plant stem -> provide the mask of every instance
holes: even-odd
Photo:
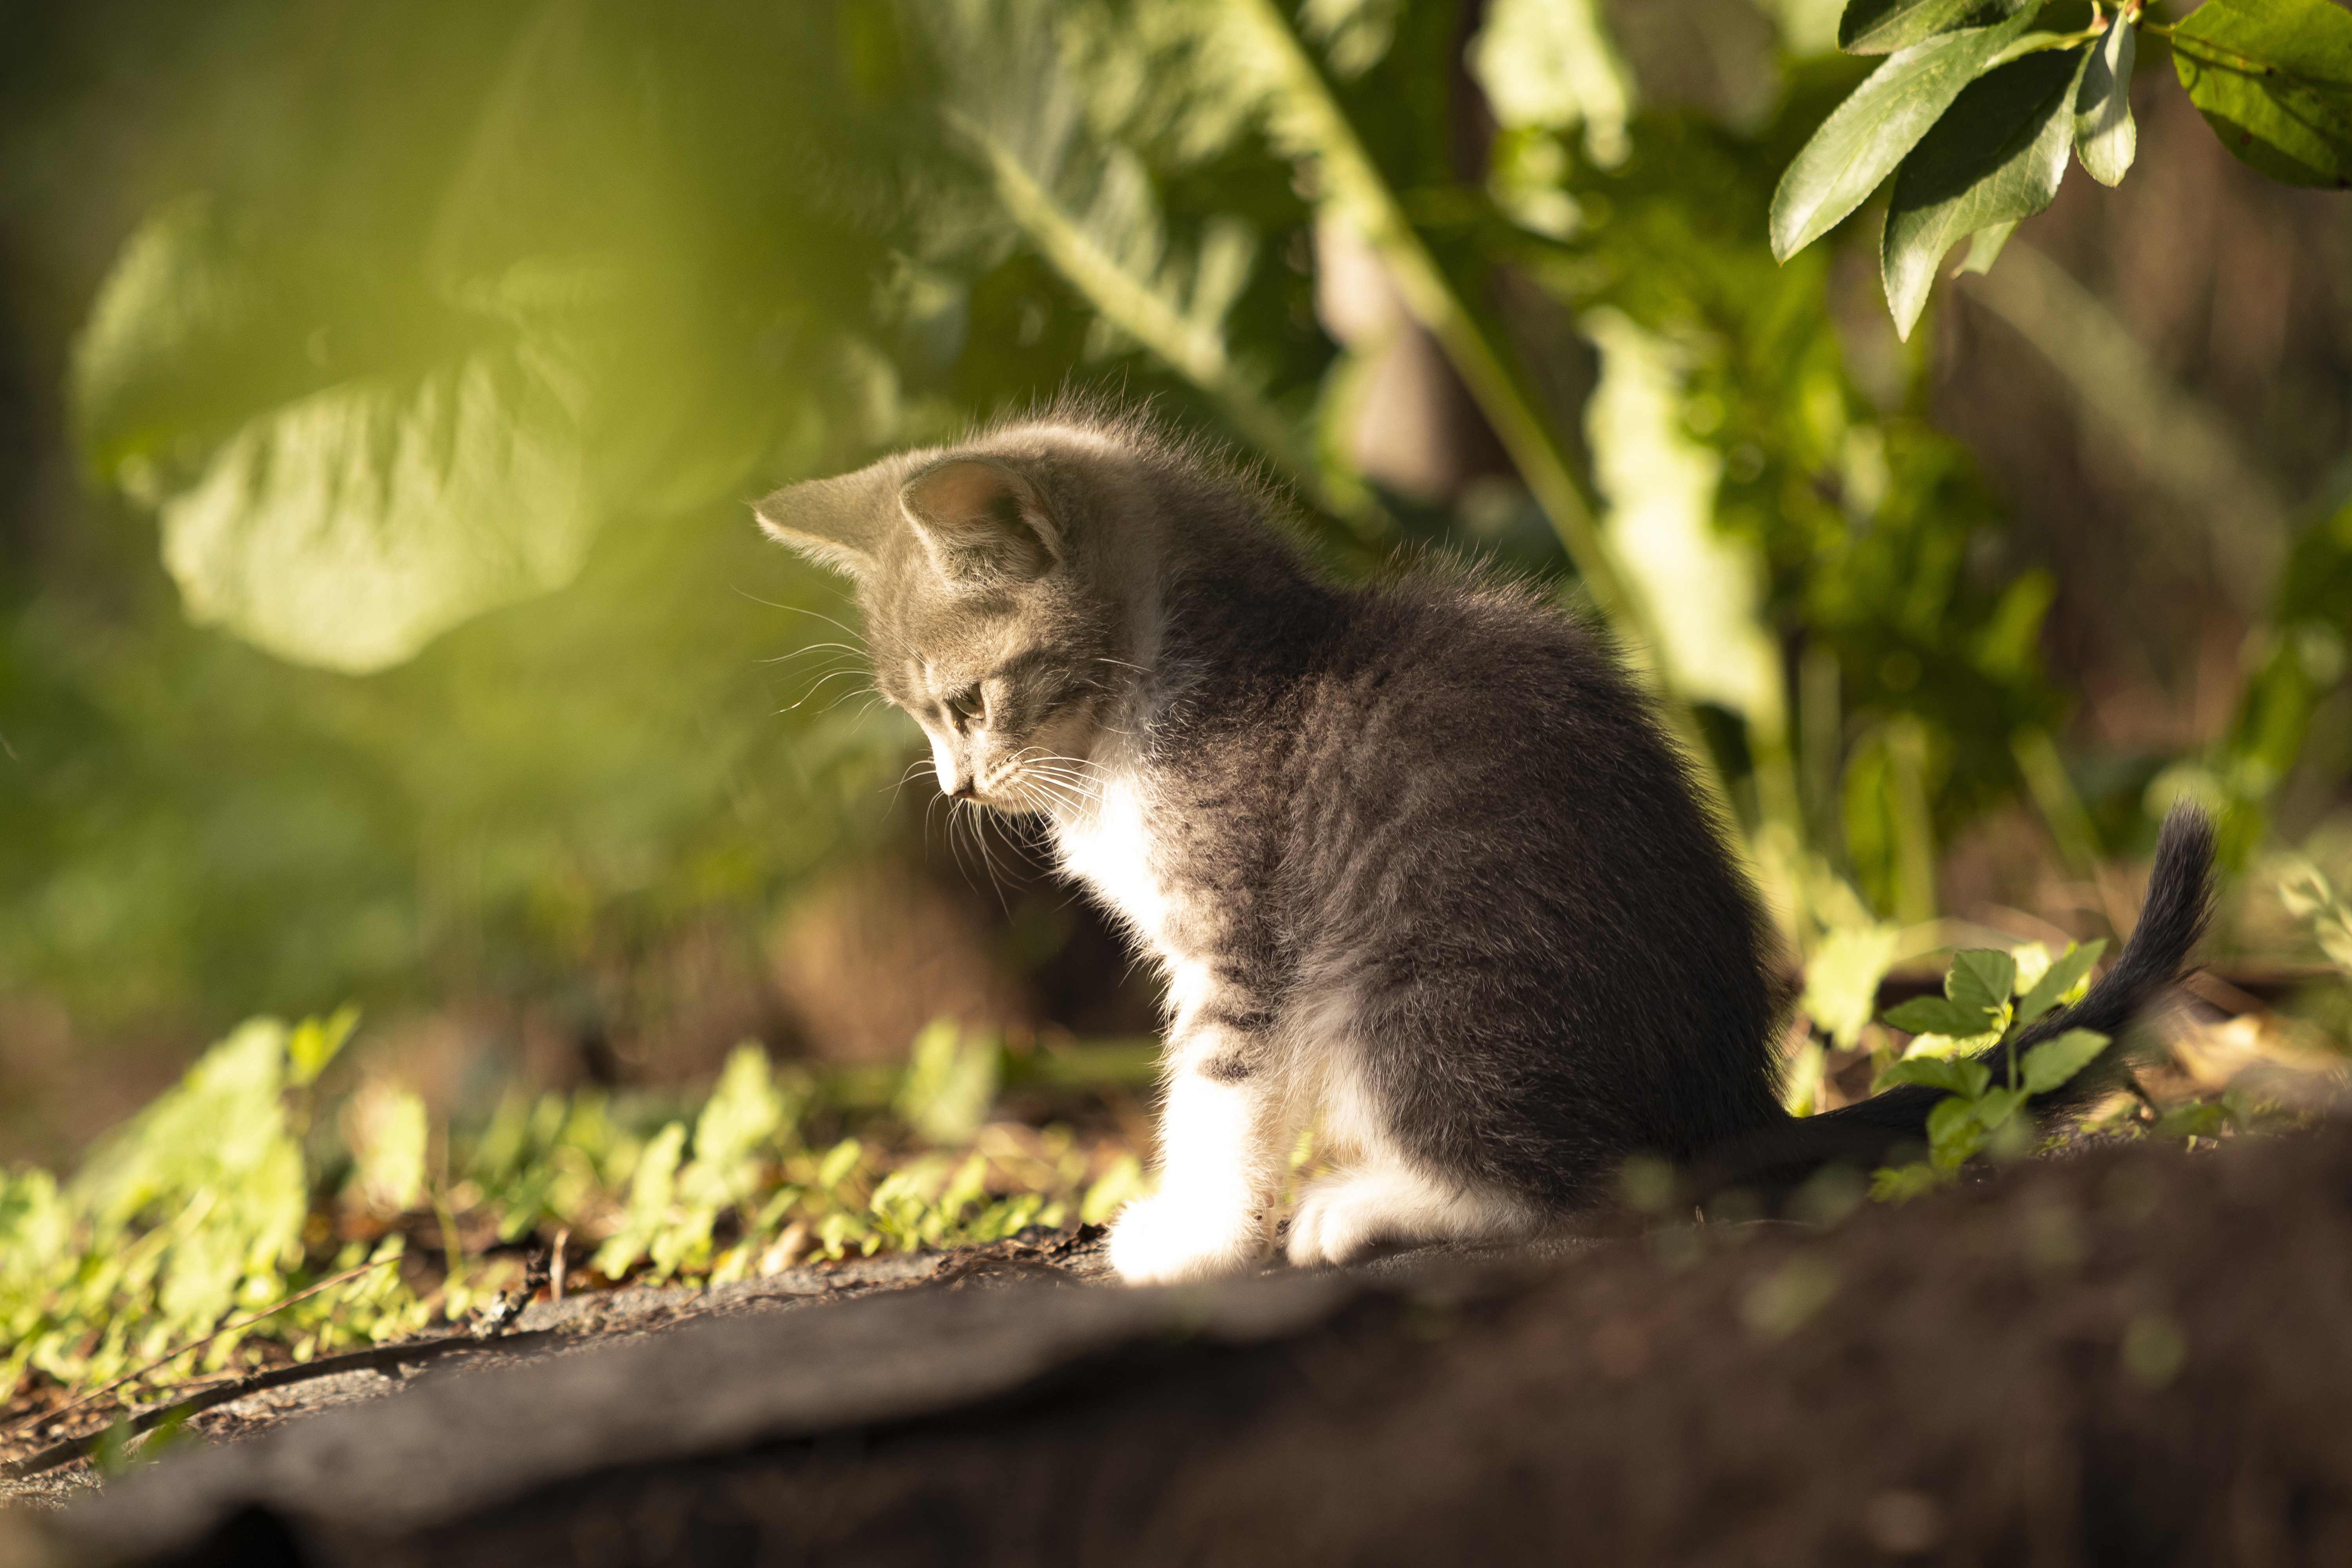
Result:
[[[1272,0],[1228,0],[1255,55],[1272,63],[1276,78],[1272,132],[1297,154],[1312,160],[1319,201],[1348,222],[1379,258],[1409,312],[1436,341],[1548,519],[1596,607],[1657,689],[1663,715],[1726,823],[1738,822],[1724,778],[1688,708],[1667,686],[1663,639],[1647,604],[1623,576],[1585,492],[1550,426],[1516,380],[1412,226],[1314,61]],[[1767,815],[1803,842],[1801,819],[1791,816],[1794,792],[1768,788]],[[1801,906],[1803,892],[1792,878],[1789,897]]]
[[[1601,613],[1627,642],[1654,650],[1660,646],[1646,612],[1623,580],[1596,525],[1590,504],[1552,434],[1514,380],[1412,226],[1294,30],[1269,0],[1233,0],[1234,14],[1276,67],[1277,132],[1316,162],[1320,200],[1339,209],[1379,256],[1411,314],[1434,337],[1539,504]]]

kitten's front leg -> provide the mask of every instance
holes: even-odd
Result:
[[[1171,1034],[1170,1086],[1159,1131],[1159,1192],[1127,1206],[1113,1226],[1109,1251],[1113,1267],[1129,1284],[1163,1283],[1215,1277],[1244,1270],[1269,1254],[1289,1147],[1299,1119],[1267,1037],[1240,1022],[1242,1016],[1205,999],[1181,1010]]]

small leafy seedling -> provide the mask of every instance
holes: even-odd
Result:
[[[2095,942],[2051,960],[2038,945],[2011,952],[1975,949],[1957,953],[1946,975],[1943,997],[1917,997],[1885,1013],[1885,1021],[1915,1036],[1904,1057],[1877,1076],[1873,1093],[1906,1082],[1946,1091],[1927,1118],[1929,1160],[1876,1171],[1871,1193],[1877,1198],[1902,1201],[1946,1183],[1968,1160],[1986,1152],[2008,1157],[2024,1152],[2032,1138],[2032,1119],[2021,1114],[2031,1099],[2063,1087],[2097,1058],[2109,1043],[2108,1036],[2087,1029],[2069,1029],[2018,1056],[2018,1037],[2053,1010],[2081,996],[2105,942]]]

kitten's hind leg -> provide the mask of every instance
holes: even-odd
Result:
[[[1528,1205],[1500,1194],[1480,1192],[1429,1176],[1401,1157],[1383,1152],[1314,1182],[1303,1193],[1291,1222],[1286,1252],[1294,1266],[1355,1263],[1382,1247],[1445,1241],[1475,1242],[1518,1239],[1538,1228],[1538,1217]]]
[[[1213,1062],[1181,1068],[1171,1086],[1160,1129],[1160,1191],[1126,1206],[1112,1227],[1109,1258],[1122,1279],[1132,1284],[1166,1283],[1226,1275],[1245,1269],[1271,1252],[1277,1202],[1297,1116],[1269,1071],[1220,1077]]]

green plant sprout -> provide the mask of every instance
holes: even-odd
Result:
[[[1903,1201],[1941,1185],[1979,1152],[2012,1158],[2032,1147],[2032,1121],[2021,1113],[2032,1098],[2063,1087],[2097,1058],[2111,1042],[2101,1032],[2072,1028],[2018,1055],[2018,1037],[2053,1009],[2077,999],[2086,989],[2105,942],[2093,942],[2053,958],[2038,943],[2014,952],[1968,950],[1956,953],[1945,977],[1944,995],[1915,998],[1885,1013],[1884,1021],[1914,1036],[1903,1058],[1876,1076],[1872,1093],[1902,1084],[1916,1084],[1946,1091],[1927,1118],[1928,1160],[1875,1171],[1871,1194],[1883,1200]],[[1990,1058],[2003,1051],[1998,1084]]]
[[[562,1230],[596,1243],[572,1289],[631,1282],[725,1283],[815,1259],[990,1242],[1031,1227],[1102,1222],[1147,1185],[1139,1161],[1118,1141],[988,1121],[1000,1087],[1010,1080],[1124,1089],[1149,1072],[1142,1043],[1014,1053],[996,1036],[940,1022],[924,1030],[905,1069],[779,1070],[755,1043],[738,1047],[698,1110],[651,1119],[599,1091],[506,1098],[477,1137],[437,1131],[420,1096],[394,1081],[368,1078],[330,1115],[312,1116],[319,1077],[352,1035],[355,1014],[293,1026],[258,1019],[231,1033],[66,1181],[40,1169],[0,1173],[0,1405],[37,1379],[90,1394],[38,1419],[89,1405],[93,1417],[126,1407],[142,1389],[415,1336],[460,1320],[518,1282],[528,1248]]]

